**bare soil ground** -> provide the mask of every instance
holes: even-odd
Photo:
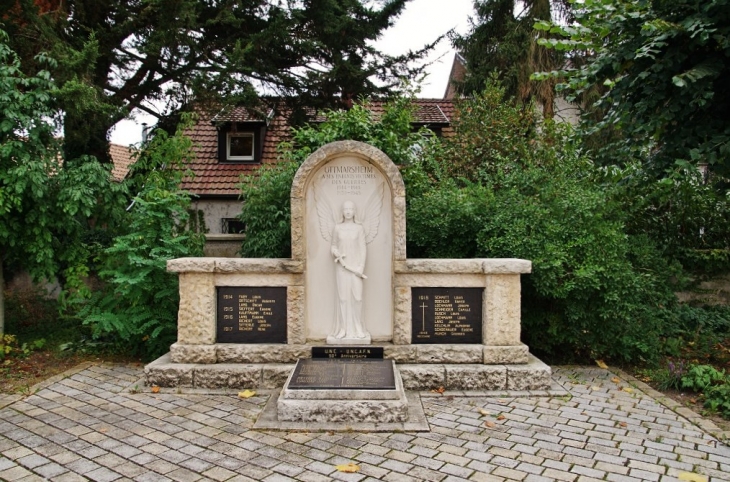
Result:
[[[24,358],[11,358],[0,362],[0,393],[11,394],[29,394],[32,386],[74,367],[83,362],[107,362],[142,363],[138,360],[119,357],[100,357],[96,355],[80,354],[64,355],[51,351],[45,350],[34,352]]]

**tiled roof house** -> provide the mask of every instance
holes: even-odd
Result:
[[[286,116],[279,111],[273,100],[263,100],[261,108],[224,107],[217,112],[207,114],[200,111],[196,125],[187,133],[193,141],[195,158],[188,167],[194,175],[183,182],[183,188],[194,195],[193,207],[204,220],[207,233],[206,256],[235,256],[240,247],[243,225],[235,218],[241,212],[240,190],[239,185],[243,175],[255,173],[262,165],[277,163],[277,145],[291,138],[291,128]],[[454,102],[450,99],[415,99],[414,128],[425,126],[440,135],[449,135],[451,122],[454,112]],[[375,117],[383,113],[385,102],[372,101],[367,105]],[[322,118],[312,111],[309,122],[322,122]]]
[[[278,99],[262,99],[259,108],[227,106],[215,111],[200,111],[197,123],[186,134],[193,140],[194,159],[188,166],[193,175],[183,181],[182,187],[193,195],[192,208],[204,222],[207,235],[206,256],[236,256],[243,236],[243,224],[235,218],[241,212],[240,187],[242,176],[255,173],[261,166],[278,162],[277,147],[280,143],[291,139],[291,126],[287,119],[286,110],[279,108]],[[427,127],[439,135],[449,136],[452,131],[451,125],[455,112],[453,81],[461,80],[465,69],[463,59],[456,54],[444,99],[415,99],[413,128]],[[111,143],[110,152],[114,166],[112,174],[115,180],[122,180],[127,174],[130,166],[134,161],[130,148]],[[386,103],[382,101],[372,101],[367,104],[375,118],[383,114]],[[309,114],[309,122],[321,122],[325,119],[312,110]]]
[[[132,152],[129,147],[127,147],[117,144],[112,143],[110,146],[110,155],[113,163],[112,174],[113,180],[120,181],[124,179],[129,171],[129,168],[136,158],[132,158]]]

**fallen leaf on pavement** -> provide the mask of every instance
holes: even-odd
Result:
[[[486,416],[491,414],[488,410],[481,408],[478,411],[481,415]]]
[[[484,425],[490,428],[492,428],[496,426],[496,424],[495,423],[490,421],[486,421]]]
[[[238,393],[238,397],[241,398],[249,398],[257,394],[255,393],[257,392],[250,390],[248,390],[248,389]]]
[[[708,482],[708,477],[703,475],[687,472],[680,472],[678,476],[678,480],[693,482]]]
[[[445,388],[442,386],[436,389],[432,389],[431,392],[436,393],[443,394],[445,392]]]
[[[347,463],[349,464],[336,465],[335,468],[340,472],[350,473],[354,473],[359,472],[360,468],[358,465],[351,463]]]
[[[627,427],[627,423],[625,422],[619,422],[619,426],[623,427],[623,428]]]
[[[631,388],[629,387],[625,387],[624,386],[623,391],[628,393],[632,393],[635,391]]]
[[[498,417],[495,418],[498,420],[504,420],[505,418],[505,416],[500,414]]]
[[[611,379],[612,382],[616,384],[620,383],[622,381],[617,377],[615,377]]]
[[[160,391],[160,387],[155,385],[154,384],[151,388],[151,392],[154,393],[159,393]]]
[[[608,367],[604,361],[602,360],[596,360],[596,365],[603,369],[608,369]]]

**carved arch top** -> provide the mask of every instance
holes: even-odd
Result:
[[[400,173],[397,167],[387,155],[377,148],[362,142],[350,140],[333,142],[321,147],[309,156],[298,169],[292,183],[291,194],[292,199],[299,198],[303,199],[311,176],[320,166],[334,159],[345,156],[359,157],[364,161],[376,166],[388,181],[393,197],[405,197],[405,187]]]
[[[391,198],[393,230],[393,260],[406,260],[405,241],[405,187],[402,177],[398,168],[387,155],[377,148],[362,142],[349,140],[330,143],[320,148],[309,156],[298,169],[293,180],[290,194],[291,200],[291,223],[292,259],[304,261],[306,247],[306,201],[305,196],[316,172],[320,167],[333,160],[343,157],[354,157],[375,167],[383,176],[388,187],[385,195]]]

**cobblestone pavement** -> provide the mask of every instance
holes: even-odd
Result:
[[[431,428],[430,432],[404,433],[306,432],[259,431],[250,429],[269,397],[238,398],[234,395],[155,393],[129,393],[127,389],[143,376],[140,367],[94,365],[47,384],[35,393],[20,400],[1,402],[0,415],[0,479],[12,481],[124,481],[328,481],[439,481],[446,482],[508,480],[527,481],[730,480],[730,448],[685,418],[608,371],[596,368],[555,368],[553,378],[570,392],[570,397],[494,397],[466,396],[462,393],[422,394],[421,399]],[[358,473],[338,472],[335,465],[354,463],[361,467]]]

